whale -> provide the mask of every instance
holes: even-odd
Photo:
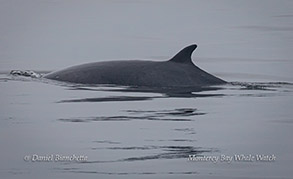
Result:
[[[86,84],[118,85],[124,86],[145,87],[160,87],[158,88],[167,87],[197,87],[217,85],[228,83],[227,82],[201,69],[194,64],[191,57],[193,52],[197,47],[195,43],[184,48],[169,60],[163,61],[135,60],[105,61],[95,62],[83,64],[51,72],[43,76],[43,77],[47,79],[73,83]]]

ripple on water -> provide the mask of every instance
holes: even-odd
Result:
[[[125,158],[114,160],[103,161],[99,160],[93,161],[88,161],[78,162],[81,163],[102,163],[121,162],[127,162],[142,161],[149,160],[170,159],[188,159],[189,155],[197,155],[199,156],[203,154],[203,153],[218,152],[218,150],[213,148],[208,148],[196,147],[189,145],[165,145],[161,146],[153,145],[146,145],[144,146],[135,146],[113,147],[94,147],[90,149],[95,150],[105,150],[126,151],[147,151],[143,153],[145,154],[144,155],[136,156],[130,156]]]
[[[64,118],[58,119],[59,121],[66,122],[89,122],[108,121],[120,121],[141,120],[162,121],[190,121],[194,120],[193,118],[189,118],[187,117],[195,116],[204,115],[207,113],[201,112],[197,112],[199,111],[195,108],[178,108],[180,109],[164,110],[127,110],[123,112],[127,112],[127,115],[112,116],[108,116],[86,117],[82,117]]]

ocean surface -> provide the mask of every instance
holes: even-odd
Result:
[[[36,1],[0,0],[0,178],[65,178],[219,178],[292,178],[293,148],[293,107],[293,1],[258,0],[182,1],[134,1],[46,0]],[[43,74],[70,66],[87,62],[136,59],[162,61],[169,59],[184,47],[195,42],[198,46],[192,57],[195,64],[206,71],[229,82],[225,85],[207,87],[200,89],[168,90],[153,90],[133,87],[106,85],[84,85],[52,81],[45,79],[11,75],[10,70],[31,70],[39,74]]]

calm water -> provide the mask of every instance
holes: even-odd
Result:
[[[0,5],[0,131],[0,178],[7,178],[159,178],[193,178],[197,176],[201,178],[288,178],[292,178],[293,144],[290,138],[293,134],[292,102],[293,98],[293,34],[293,6],[292,1],[181,1],[92,1],[25,1],[9,1],[1,0]],[[200,90],[196,89],[169,91],[151,90],[114,86],[90,86],[55,82],[48,80],[8,75],[9,71],[14,69],[31,70],[42,73],[76,64],[94,61],[121,59],[153,59],[158,61],[170,58],[183,47],[192,43],[198,43],[198,48],[193,55],[193,62],[205,70],[232,83]],[[272,156],[272,161],[257,161],[258,154]],[[78,156],[80,160],[58,159],[57,156]],[[243,154],[247,160],[234,158]],[[190,155],[194,156],[193,161],[188,160]],[[209,161],[196,161],[198,159]]]

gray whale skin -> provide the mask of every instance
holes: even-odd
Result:
[[[192,53],[198,45],[194,44],[183,49],[172,58],[170,60],[161,62],[137,60],[117,61],[99,62],[89,63],[71,67],[45,75],[44,78],[61,81],[68,82],[86,84],[110,84],[126,86],[151,87],[197,87],[222,84],[226,83],[225,81],[214,76],[204,71],[193,64],[191,57]]]

